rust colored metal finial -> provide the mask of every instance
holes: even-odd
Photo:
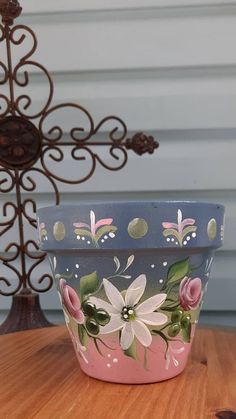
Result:
[[[159,147],[159,143],[155,140],[153,136],[148,136],[141,132],[135,134],[132,138],[128,138],[126,141],[126,149],[131,149],[137,154],[140,156],[146,153],[153,154],[154,150],[158,148]]]
[[[13,25],[14,21],[14,19],[18,17],[21,13],[22,9],[18,1],[19,0],[0,0],[0,13],[2,17],[2,22],[5,24],[9,25]]]

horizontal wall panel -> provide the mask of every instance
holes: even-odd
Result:
[[[74,190],[91,192],[95,191],[100,192],[111,191],[138,191],[189,190],[201,190],[206,189],[210,190],[223,189],[230,190],[235,189],[236,167],[235,163],[236,141],[230,140],[224,140],[223,142],[212,140],[187,141],[183,139],[178,141],[163,141],[157,136],[161,143],[160,148],[152,155],[137,156],[134,152],[130,151],[127,165],[120,171],[110,173],[98,163],[97,170],[94,176],[85,183],[70,189],[70,186],[61,184],[60,188],[61,192]],[[77,153],[78,156],[85,157],[85,161],[73,161],[67,148],[64,161],[59,164],[48,158],[46,164],[51,172],[58,173],[68,174],[68,178],[76,180],[90,172],[92,164],[91,158],[88,152],[84,151]],[[120,160],[116,160],[109,155],[109,149],[104,147],[96,147],[96,151],[93,149],[104,162],[112,167],[118,167],[122,162],[123,156],[121,151],[117,150],[116,153]],[[48,192],[52,189],[47,179],[42,177],[39,187],[39,191]]]
[[[155,18],[152,13],[149,18],[127,19],[120,20],[114,13],[114,18],[110,17],[106,20],[101,19],[95,21],[79,20],[73,13],[66,23],[64,19],[53,22],[49,19],[42,19],[42,23],[34,23],[33,28],[37,34],[39,42],[39,49],[34,56],[39,62],[46,63],[49,71],[83,71],[152,68],[197,66],[222,65],[236,65],[236,58],[229,46],[236,35],[236,13],[227,15],[191,17]],[[21,53],[29,50],[29,42],[26,42],[27,47],[19,46],[15,49],[15,59],[19,58]],[[61,54],[54,53],[56,45],[60,45],[60,50],[63,54],[63,60]]]
[[[159,150],[153,155],[137,156],[131,150],[128,155],[128,162],[122,170],[109,172],[98,163],[94,175],[84,183],[77,185],[68,185],[64,183],[58,183],[60,191],[64,193],[75,192],[121,192],[170,191],[176,190],[180,191],[223,190],[235,190],[236,168],[235,164],[236,142],[225,140],[223,144],[217,141],[191,141],[187,142],[183,140],[175,143],[163,141]],[[59,164],[50,159],[45,159],[45,166],[54,174],[75,181],[85,177],[92,169],[92,159],[87,150],[76,153],[78,157],[85,157],[83,161],[74,161],[66,150],[64,160]],[[113,159],[109,154],[109,148],[96,147],[96,152],[106,165],[116,168],[125,160],[121,150],[114,151],[120,160]],[[29,175],[35,180],[39,193],[48,193],[53,191],[52,185],[46,176],[30,171]],[[24,182],[26,187],[31,187],[25,175]],[[1,179],[5,178],[5,174],[1,174]],[[56,152],[52,154],[57,157]],[[5,200],[6,196],[1,198]]]
[[[236,310],[236,303],[235,299],[236,291],[236,279],[235,266],[236,252],[217,251],[215,259],[212,269],[211,276],[209,283],[208,291],[204,300],[204,310]],[[45,309],[56,309],[60,308],[59,301],[55,287],[41,296],[42,307]],[[48,263],[44,262],[39,268],[37,272],[39,276],[50,271]],[[0,308],[5,309],[9,307],[9,298],[0,296]],[[34,275],[32,276],[34,285],[36,283],[36,270]],[[4,275],[5,271],[5,267],[1,267],[1,275]],[[0,287],[4,287],[0,282]],[[76,278],[75,281],[79,281]]]
[[[231,1],[225,0],[209,0],[205,1],[201,0],[144,0],[129,0],[129,3],[125,0],[79,0],[67,0],[67,3],[63,0],[57,0],[55,8],[55,0],[47,0],[47,2],[39,2],[36,0],[22,0],[21,3],[24,9],[25,13],[29,13],[33,14],[38,13],[53,13],[58,12],[77,11],[81,12],[86,11],[92,11],[111,10],[144,8],[181,7],[185,6],[189,7],[196,6],[211,6],[228,5],[230,6],[235,4],[235,0]]]
[[[87,108],[97,122],[109,113],[123,118],[127,123],[129,130],[176,130],[223,129],[236,128],[236,77],[222,74],[218,76],[208,72],[204,77],[201,72],[197,78],[196,72],[191,78],[191,73],[181,75],[173,73],[166,77],[153,73],[140,76],[139,73],[131,72],[125,77],[118,73],[114,78],[100,79],[96,80],[95,74],[92,79],[76,76],[64,75],[63,81],[55,82],[55,93],[51,107],[63,103],[75,103]],[[15,88],[16,97],[28,93],[32,100],[32,104],[25,114],[30,116],[37,113],[45,106],[49,92],[49,87],[45,78],[33,78],[27,88]],[[68,128],[75,122],[86,121],[82,114],[66,109],[62,114],[60,110],[61,119]],[[57,117],[58,112],[49,117],[52,122],[58,123]],[[2,88],[2,93],[7,93],[7,89]],[[23,110],[24,99],[19,109]],[[29,65],[26,69],[30,71]]]

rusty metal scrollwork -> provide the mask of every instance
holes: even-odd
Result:
[[[140,133],[127,140],[127,127],[123,120],[115,116],[107,116],[96,125],[90,113],[79,104],[67,103],[52,106],[54,87],[51,76],[45,67],[32,58],[37,48],[37,38],[32,29],[24,25],[13,25],[15,18],[19,16],[22,10],[17,0],[3,0],[0,4],[0,12],[3,22],[0,26],[0,43],[5,43],[6,49],[6,61],[0,61],[0,86],[5,88],[0,94],[0,192],[9,194],[13,199],[4,204],[1,210],[0,237],[7,233],[14,226],[18,224],[18,241],[10,242],[1,254],[0,259],[9,272],[9,278],[0,276],[0,295],[15,295],[19,290],[30,289],[37,292],[47,292],[52,285],[52,278],[50,274],[46,273],[39,278],[33,278],[35,270],[45,258],[45,254],[40,252],[34,239],[26,240],[25,235],[24,220],[33,228],[37,228],[35,215],[36,211],[36,201],[30,197],[23,198],[23,194],[29,194],[37,190],[37,180],[38,176],[44,176],[51,186],[57,205],[60,201],[60,196],[58,183],[77,184],[87,181],[94,173],[98,163],[108,170],[114,171],[122,169],[128,161],[128,154],[127,150],[132,149],[140,155],[146,152],[153,153],[159,144],[152,138]],[[30,95],[25,93],[24,89],[30,86],[32,68],[44,75],[48,85],[48,91],[44,103],[40,104],[40,109],[35,109],[35,104]],[[75,179],[62,177],[56,169],[68,156],[74,161],[79,163],[83,161],[89,162],[87,172]],[[62,111],[73,112],[76,116],[72,128],[65,130],[61,124],[58,114]],[[19,48],[31,39],[31,46],[14,66],[13,48]],[[96,146],[107,147],[111,159],[114,163],[107,162],[95,150]],[[105,141],[98,141],[94,137],[107,127],[108,137]]]

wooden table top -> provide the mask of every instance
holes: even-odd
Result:
[[[183,373],[175,378],[161,383],[141,385],[124,385],[107,383],[90,378],[83,373],[79,368],[69,336],[65,326],[34,330],[5,335],[0,337],[0,419],[27,419],[32,418],[49,419],[76,418],[97,419],[206,419],[214,418],[236,419],[236,333],[219,330],[201,329],[197,331],[188,365]]]

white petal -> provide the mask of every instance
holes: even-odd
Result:
[[[123,326],[124,328],[125,323],[121,318],[120,314],[117,314],[113,315],[112,313],[111,317],[110,322],[106,325],[100,328],[100,333],[102,334],[106,334],[114,332],[120,330]]]
[[[94,304],[95,304],[96,308],[99,309],[101,308],[108,312],[110,314],[117,314],[121,312],[119,311],[112,306],[112,305],[101,299],[96,297],[91,296],[88,301]]]
[[[86,352],[87,351],[86,347],[82,345],[79,341],[76,341],[76,347],[78,351]]]
[[[133,341],[134,337],[134,333],[130,322],[127,322],[122,330],[121,334],[121,338],[120,343],[123,350],[127,350],[131,345]]]
[[[170,357],[169,353],[167,353],[166,358],[165,369],[168,370],[170,365]]]
[[[146,300],[137,307],[136,310],[137,315],[146,314],[147,314],[151,313],[157,309],[162,305],[165,300],[167,296],[167,294],[161,293],[163,294],[158,294],[153,296]]]
[[[174,354],[179,354],[183,352],[184,352],[185,349],[186,348],[182,347],[178,349],[171,349]]]
[[[142,322],[138,320],[135,320],[131,322],[131,326],[135,335],[141,344],[146,347],[150,346],[152,342],[152,337],[150,332],[146,325],[142,323]]]
[[[94,211],[91,210],[90,213],[91,229],[93,229],[95,226],[95,215]]]
[[[113,307],[115,307],[120,313],[125,305],[124,299],[116,287],[110,282],[106,279],[104,277],[103,281],[105,292],[107,296]]]
[[[133,264],[134,259],[134,255],[132,255],[128,258],[127,263],[127,264],[124,270],[125,272],[127,270],[130,265],[131,267],[132,262]]]
[[[118,272],[118,271],[120,267],[120,263],[119,259],[115,256],[114,255],[114,259],[113,259],[116,265],[116,271],[114,272]]]
[[[165,314],[161,313],[148,313],[150,314],[145,314],[138,316],[138,319],[146,324],[155,326],[159,326],[164,324],[168,321],[168,317]]]
[[[182,212],[179,208],[178,210],[178,225],[181,225],[182,221]]]
[[[176,368],[177,366],[178,368],[179,362],[173,355],[173,361]]]
[[[83,352],[80,352],[80,355],[87,365],[89,363]]]
[[[141,298],[144,292],[146,285],[146,275],[142,274],[134,280],[128,288],[125,297],[125,302],[127,306],[131,306],[132,308],[135,304],[139,303],[138,302]]]

